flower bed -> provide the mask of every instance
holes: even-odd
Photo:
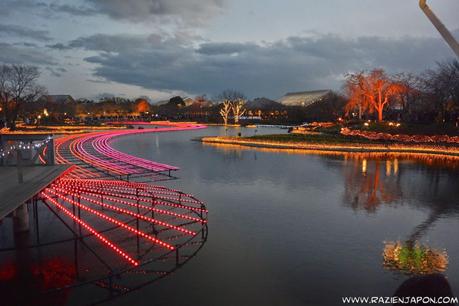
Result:
[[[348,128],[342,128],[340,133],[344,136],[349,136],[360,137],[375,141],[391,141],[398,142],[421,143],[438,143],[459,144],[459,136],[437,135],[430,136],[424,135],[414,135],[394,134],[356,130],[352,130]]]

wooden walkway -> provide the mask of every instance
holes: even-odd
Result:
[[[1,220],[28,200],[32,198],[42,190],[72,167],[71,165],[56,165],[54,166],[35,166],[23,167],[23,176],[24,182],[21,184],[18,183],[17,167],[0,167],[0,220]]]

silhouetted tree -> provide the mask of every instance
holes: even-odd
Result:
[[[46,89],[36,83],[36,82],[40,75],[38,68],[33,66],[21,65],[2,65],[0,68],[0,102],[2,106],[7,127],[15,129],[16,125],[16,121],[21,113],[23,104],[33,102],[39,97],[46,93]]]

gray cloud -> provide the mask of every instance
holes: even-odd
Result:
[[[89,16],[98,14],[100,12],[94,8],[82,5],[72,5],[64,4],[50,3],[47,8],[52,11],[57,12],[67,13],[68,14],[78,16]]]
[[[137,23],[151,21],[163,21],[189,25],[201,25],[206,23],[211,18],[219,14],[223,11],[225,0],[137,0],[133,1],[119,0],[76,0],[71,5],[62,0],[56,0],[52,1],[48,0],[37,1],[33,0],[2,0],[0,3],[0,10],[4,16],[15,14],[21,14],[25,12],[31,12],[35,15],[50,18],[62,13],[80,17],[85,16],[105,15],[116,20],[125,20]]]
[[[36,30],[32,29],[22,26],[10,24],[0,24],[0,36],[6,36],[10,37],[12,36],[16,37],[33,39],[39,41],[50,41],[51,37],[49,36],[49,32],[44,30]]]
[[[45,65],[56,65],[54,59],[45,52],[38,48],[32,47],[21,47],[16,45],[5,43],[0,43],[0,63],[17,64],[22,64]]]
[[[45,8],[47,5],[44,3],[40,1],[26,0],[4,0],[0,1],[0,12],[1,10],[3,16],[7,16],[13,13],[23,12],[24,10]]]
[[[198,24],[205,23],[207,19],[221,12],[225,0],[138,0],[134,1],[116,0],[86,0],[90,3],[100,12],[105,14],[115,19],[123,19],[136,22],[140,22],[159,17],[170,17],[177,18],[187,23],[193,23]]]
[[[452,54],[442,40],[434,38],[405,37],[401,39],[392,39],[376,37],[363,37],[355,39],[346,39],[332,35],[320,35],[313,37],[292,37],[277,42],[261,44],[245,43],[202,43],[193,48],[188,42],[173,38],[167,38],[120,35],[99,35],[80,38],[69,43],[66,47],[96,51],[100,51],[99,55],[87,57],[86,61],[97,65],[93,74],[99,78],[126,84],[141,86],[148,89],[163,90],[181,90],[191,93],[203,93],[214,94],[225,88],[236,88],[251,96],[264,96],[277,97],[288,91],[322,88],[338,88],[344,74],[351,71],[381,67],[391,72],[409,71],[418,72],[430,67],[439,61],[451,58]]]
[[[38,15],[43,17],[50,18],[60,13],[65,13],[70,15],[79,16],[90,16],[99,14],[99,11],[93,7],[89,5],[81,5],[62,3],[58,1],[53,1],[51,2],[46,0],[42,1],[30,0],[2,0],[0,3],[0,10],[2,14],[6,16],[14,14],[22,14],[25,12],[31,12],[35,15]]]

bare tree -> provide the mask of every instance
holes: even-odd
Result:
[[[216,96],[216,100],[218,101],[222,101],[222,102],[226,100],[230,101],[232,103],[240,99],[245,100],[247,99],[243,93],[233,89],[227,89],[223,91],[218,95]]]
[[[246,103],[244,99],[237,99],[237,100],[232,102],[232,109],[234,117],[234,120],[235,124],[238,124],[241,117],[242,116],[246,113],[245,104]]]
[[[37,85],[36,82],[40,74],[37,68],[33,66],[19,65],[2,65],[0,68],[0,102],[2,106],[7,127],[15,130],[15,125],[24,103],[29,103],[35,101],[38,97],[47,91],[41,86]]]
[[[455,60],[451,62],[440,63],[437,69],[427,71],[423,77],[423,83],[424,90],[427,94],[429,99],[434,105],[438,116],[438,120],[442,122],[447,121],[455,108],[459,107],[459,62]]]
[[[230,115],[232,108],[232,104],[230,100],[224,100],[221,107],[220,112],[219,112],[223,119],[225,127],[228,123],[229,115]]]

